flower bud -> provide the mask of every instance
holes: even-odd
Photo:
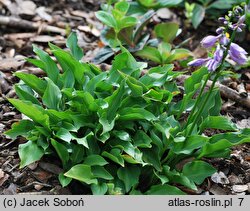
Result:
[[[229,42],[230,41],[228,37],[227,39],[227,37],[224,33],[220,39],[220,41],[221,45],[222,45],[226,46]]]
[[[210,72],[213,71],[215,71],[219,65],[219,62],[215,61],[217,60],[211,59],[207,62],[206,66]]]
[[[218,34],[222,34],[223,33],[225,28],[223,27],[219,27],[218,29],[217,27],[216,33]]]
[[[214,46],[214,45],[218,40],[221,35],[215,36],[210,35],[208,36],[207,36],[204,38],[203,39],[201,42],[201,44],[204,48],[208,48]]]
[[[201,66],[205,64],[208,60],[209,59],[196,59],[188,63],[188,66],[192,66],[196,67],[197,66]]]

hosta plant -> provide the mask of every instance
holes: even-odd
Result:
[[[39,78],[32,74],[16,73],[17,77],[21,80],[15,87],[19,99],[8,99],[26,118],[13,125],[5,134],[13,139],[23,135],[28,141],[19,145],[18,152],[21,160],[20,167],[26,166],[46,156],[52,160],[56,157],[60,160],[63,172],[58,176],[62,186],[66,186],[73,180],[79,180],[83,185],[78,188],[85,188],[88,194],[172,194],[177,195],[184,194],[186,189],[197,190],[197,186],[203,183],[205,179],[215,173],[216,169],[203,158],[226,158],[230,156],[230,147],[250,141],[250,129],[239,130],[230,120],[220,115],[221,101],[218,89],[214,88],[214,83],[208,92],[203,91],[207,80],[215,74],[214,82],[221,75],[223,64],[228,53],[232,59],[239,63],[243,63],[246,59],[245,52],[232,41],[236,30],[244,26],[240,17],[237,24],[233,25],[233,33],[229,41],[225,37],[227,28],[218,30],[219,36],[207,36],[202,42],[204,47],[211,47],[218,43],[214,57],[195,60],[189,65],[206,65],[193,73],[184,83],[184,95],[180,100],[180,92],[174,80],[182,73],[173,71],[173,64],[167,64],[146,70],[147,65],[136,61],[129,51],[122,47],[122,52],[114,58],[111,69],[103,73],[99,68],[91,64],[80,62],[83,55],[82,49],[78,47],[76,34],[72,32],[67,41],[67,46],[71,51],[63,50],[54,45],[50,44],[50,49],[57,61],[52,60],[49,54],[34,46],[34,51],[40,59],[28,59],[31,63],[45,71],[47,77]],[[218,129],[224,132],[208,136],[204,135],[207,129]],[[188,119],[183,118],[183,114],[189,114]],[[200,89],[197,99],[193,98],[197,93]]]
[[[104,9],[96,12],[96,17],[106,26],[101,35],[101,40],[105,46],[100,51],[95,57],[93,62],[97,64],[102,62],[111,57],[118,51],[120,51],[120,46],[121,44],[125,47],[131,52],[134,52],[142,49],[149,39],[151,35],[143,29],[147,25],[154,13],[151,9],[144,14],[136,17],[127,15],[130,7],[129,3],[125,1],[121,1],[114,4],[114,6],[110,5],[108,8],[104,7]]]

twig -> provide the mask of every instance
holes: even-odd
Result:
[[[223,97],[231,100],[246,108],[250,109],[250,97],[243,97],[236,91],[226,86],[221,84],[218,82],[216,82],[215,87],[218,87],[220,90],[221,96]],[[180,75],[182,76],[178,76],[177,79],[178,81],[183,82],[190,76],[186,75]],[[210,87],[212,85],[212,81],[210,79],[207,84]]]
[[[65,35],[66,33],[64,29],[53,26],[47,25],[48,24],[43,24],[26,20],[14,17],[12,17],[0,16],[0,25],[6,25],[15,28],[20,28],[24,29],[24,28],[28,30],[39,30],[45,32],[49,32],[58,33],[62,35]]]

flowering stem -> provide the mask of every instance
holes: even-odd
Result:
[[[216,82],[220,75],[220,71],[218,71],[209,90],[209,91],[202,105],[198,111],[198,112],[195,116],[195,118],[190,129],[189,131],[188,129],[188,133],[187,135],[188,137],[191,133],[192,135],[192,132],[198,120],[198,119],[203,111],[203,109],[207,103],[212,92]],[[206,82],[205,84],[207,84]]]
[[[192,109],[187,122],[186,124],[186,128],[188,126],[190,122],[194,117],[195,116],[193,116],[196,109],[198,105],[198,101],[199,102],[202,95],[206,86],[207,82],[210,78],[212,74],[212,72],[210,72],[207,76],[203,84],[199,94],[197,98],[196,99],[194,107]]]
[[[224,53],[221,64],[220,65],[217,69],[216,71],[217,73],[213,81],[208,94],[207,95],[202,105],[198,111],[198,113],[196,114],[191,126],[190,130],[188,130],[187,135],[188,137],[191,133],[192,134],[194,128],[198,120],[198,119],[203,111],[204,108],[207,103],[212,92],[216,82],[220,75],[221,70],[223,67],[226,57],[228,54],[229,49],[231,44],[235,37],[236,31],[238,29],[234,30],[231,37],[227,47]],[[210,76],[210,74],[209,74],[205,83],[204,83],[202,92],[203,92],[204,88],[205,87]],[[200,94],[196,102],[196,106],[194,107],[197,107],[198,103],[202,93],[201,93]],[[193,116],[194,109],[196,108],[193,108],[191,113]],[[188,127],[188,122],[187,125]],[[191,117],[192,119],[192,116]]]

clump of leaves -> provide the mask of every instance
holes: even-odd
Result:
[[[154,33],[158,39],[155,43],[153,41],[151,45],[146,45],[143,49],[136,52],[135,55],[148,60],[152,61],[157,64],[163,65],[165,64],[172,63],[175,61],[179,61],[183,59],[185,59],[191,56],[191,52],[189,50],[182,48],[174,48],[173,44],[172,43],[173,41],[181,32],[177,23],[171,22],[167,23],[161,23],[156,25],[154,29]]]
[[[173,99],[179,92],[174,80],[180,73],[172,71],[174,66],[170,64],[152,68],[145,72],[146,63],[138,63],[127,50],[122,47],[122,53],[116,56],[109,71],[103,72],[92,64],[84,63],[80,61],[83,55],[82,50],[78,47],[76,34],[72,32],[67,41],[70,52],[61,49],[54,45],[50,44],[50,50],[56,58],[56,62],[44,51],[34,46],[34,51],[40,59],[28,59],[32,63],[42,69],[48,76],[39,78],[32,74],[16,73],[21,82],[14,87],[19,99],[8,99],[21,112],[28,117],[13,125],[5,134],[13,139],[22,136],[26,138],[27,142],[19,145],[18,152],[21,159],[21,168],[41,159],[43,156],[56,157],[60,159],[64,172],[58,176],[62,186],[66,186],[73,180],[77,180],[83,183],[90,194],[171,194],[178,195],[186,193],[181,190],[183,186],[190,189],[196,190],[198,185],[202,183],[205,179],[217,170],[201,158],[206,157],[225,157],[229,155],[230,147],[238,144],[249,142],[250,128],[239,132],[235,126],[224,117],[219,115],[220,105],[220,97],[217,89],[213,91],[210,104],[205,107],[192,133],[187,138],[182,130],[183,123],[178,117],[180,112],[186,112],[194,103],[193,97],[204,82],[204,79],[208,73],[206,68],[201,68],[185,81],[185,94],[183,100],[177,102]],[[204,136],[203,131],[208,128],[215,128],[230,131],[210,137]]]
[[[144,28],[154,14],[154,13],[151,9],[144,14],[136,17],[132,16],[127,16],[130,7],[129,3],[125,1],[121,1],[114,4],[114,8],[110,4],[108,8],[103,6],[103,10],[96,12],[96,16],[100,21],[106,25],[106,29],[102,31],[101,39],[105,46],[96,56],[93,62],[98,64],[104,61],[112,56],[118,51],[120,51],[120,44],[127,48],[130,52],[134,52],[142,49],[149,39],[150,33],[144,32]]]

